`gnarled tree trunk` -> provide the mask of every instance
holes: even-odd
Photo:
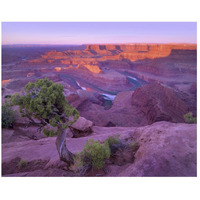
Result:
[[[60,160],[64,161],[65,162],[69,165],[73,164],[74,163],[73,154],[67,149],[66,144],[66,130],[61,128],[60,131],[60,135],[59,133],[56,139],[56,146],[59,154]]]

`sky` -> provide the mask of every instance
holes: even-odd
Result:
[[[197,22],[2,22],[2,45],[11,44],[60,44],[64,45],[67,44],[71,45],[72,44],[76,45],[83,44],[95,44],[118,43],[197,43]]]

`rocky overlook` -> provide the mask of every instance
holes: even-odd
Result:
[[[134,159],[122,165],[117,165],[108,162],[108,173],[102,176],[196,176],[196,124],[185,124],[184,114],[191,112],[196,118],[197,102],[197,48],[195,44],[101,44],[97,45],[90,44],[71,48],[57,47],[48,47],[46,52],[39,47],[34,49],[25,48],[18,50],[11,48],[2,52],[4,60],[2,67],[2,102],[4,103],[10,95],[20,92],[25,85],[38,79],[48,78],[57,84],[62,84],[64,88],[64,94],[67,101],[78,110],[81,116],[74,129],[67,132],[67,144],[73,153],[81,151],[88,139],[94,139],[103,142],[110,136],[119,134],[121,139],[128,141],[133,139],[139,144],[139,148],[134,155]],[[55,138],[46,138],[37,132],[35,127],[31,126],[28,130],[24,128],[26,123],[23,118],[18,117],[13,129],[3,129],[3,176],[72,176],[71,172],[67,171],[65,165],[59,161],[55,146]],[[16,164],[21,158],[28,161],[31,167],[25,171],[16,170]],[[118,161],[123,162],[118,154]],[[36,167],[34,162],[40,162]],[[83,125],[90,127],[79,128]]]

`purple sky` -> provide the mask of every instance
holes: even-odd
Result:
[[[107,43],[197,43],[197,22],[2,22],[2,44],[72,44]]]

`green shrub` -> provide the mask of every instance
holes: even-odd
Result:
[[[2,127],[5,128],[12,128],[13,126],[13,124],[15,120],[15,114],[12,108],[6,104],[2,106]]]
[[[84,147],[84,149],[81,153],[81,155],[83,166],[86,165],[91,165],[92,168],[98,169],[102,169],[104,166],[106,158],[107,160],[110,156],[110,150],[108,145],[106,144],[102,144],[98,141],[95,141],[91,139],[90,138]]]
[[[18,164],[18,169],[21,169],[27,166],[28,162],[27,160],[20,160]]]
[[[118,144],[119,143],[119,139],[120,135],[118,134],[119,135],[109,136],[105,141],[105,145],[106,143],[110,146],[109,147],[115,144]]]
[[[120,149],[124,149],[126,146],[126,142],[124,140],[120,140],[120,136],[119,134],[117,135],[112,136],[108,137],[105,141],[105,144],[109,146],[111,154],[112,157],[116,152],[117,151]]]
[[[186,114],[185,113],[184,118],[186,123],[196,123],[197,121],[198,120],[194,117],[193,116],[192,112],[190,112]]]

